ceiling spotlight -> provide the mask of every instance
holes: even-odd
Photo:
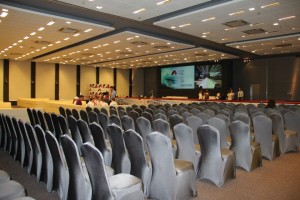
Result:
[[[143,8],[138,10],[137,10],[133,12],[133,14],[137,14],[146,10],[147,9]]]
[[[279,25],[279,23],[273,23],[274,27],[275,26]]]
[[[256,9],[254,8],[249,8],[249,11],[254,11]]]
[[[53,25],[55,23],[54,19],[53,21],[51,21],[48,23],[46,24],[49,26]]]
[[[96,6],[97,9],[102,9],[104,7],[100,6]]]

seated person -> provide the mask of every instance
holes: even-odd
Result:
[[[92,107],[95,106],[95,97],[91,97],[89,101],[86,106],[88,107]]]
[[[104,96],[100,96],[101,98],[99,102],[98,106],[108,106],[108,103],[104,101]]]
[[[115,100],[115,98],[112,98],[110,102],[109,106],[117,106],[118,104]]]
[[[84,100],[84,96],[82,95],[80,95],[78,99],[75,101],[75,105],[82,105],[82,101]]]
[[[271,99],[269,99],[268,104],[267,102],[266,108],[275,108],[276,107],[276,103],[275,100]]]

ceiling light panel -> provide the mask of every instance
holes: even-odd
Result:
[[[133,0],[121,0],[99,1],[84,1],[84,5],[81,0],[59,0],[62,2],[98,11],[110,14],[132,19],[140,21],[144,20],[172,12],[189,7],[204,3],[210,0],[185,0],[184,2],[176,0],[153,0],[149,1]],[[100,9],[96,7],[102,7]],[[137,12],[135,14],[132,12]]]
[[[20,9],[5,7],[5,8],[9,9],[9,14],[7,17],[3,18],[0,24],[1,37],[6,39],[1,41],[0,46],[0,52],[13,44],[19,43],[6,51],[7,56],[6,59],[29,60],[34,57],[63,47],[107,32],[113,30],[111,27],[93,24],[85,22],[80,22],[75,20],[58,17],[30,11],[30,12]],[[73,34],[75,33],[59,31],[64,28],[66,30],[76,30],[80,35]],[[3,54],[0,54],[0,59],[4,59]],[[66,20],[72,23],[70,24],[66,24]],[[83,32],[89,29],[93,30],[88,32]],[[59,39],[61,43],[56,43]],[[65,38],[69,38],[68,40],[64,40]],[[11,34],[15,32],[18,34]],[[49,44],[47,46],[45,42]],[[35,51],[39,49],[41,51]]]
[[[239,49],[244,51],[251,52],[255,54],[261,55],[280,54],[287,53],[300,52],[300,40],[298,40],[300,36],[300,34],[296,34],[292,36],[283,36],[272,38],[261,39],[252,41],[243,42],[231,43],[226,45],[235,48],[239,47]]]
[[[202,48],[193,48],[191,49],[176,51],[169,53],[164,53],[152,55],[143,56],[136,58],[130,58],[117,61],[111,61],[94,64],[101,67],[108,67],[133,68],[148,67],[161,66],[177,64],[182,63],[186,63],[199,62],[211,60],[216,60],[233,59],[238,57],[232,55],[226,54],[219,52]]]
[[[59,63],[85,65],[100,62],[106,62],[112,60],[117,60],[124,59],[132,57],[138,57],[146,55],[155,54],[166,52],[170,52],[179,50],[184,49],[192,48],[195,46],[162,39],[156,37],[140,34],[133,32],[127,31],[110,36],[72,48],[67,49],[56,53],[36,59],[35,61],[40,62],[52,62]],[[67,55],[68,60],[62,57],[62,55]],[[94,57],[87,57],[86,55],[87,53]],[[80,58],[77,61],[76,58]]]
[[[211,35],[206,35],[205,39],[220,43],[235,42],[244,40],[264,38],[267,33],[269,37],[274,36],[292,34],[299,32],[299,30],[293,29],[291,28],[300,26],[298,18],[300,18],[300,0],[253,0],[249,1],[241,0],[233,0],[231,1],[227,1],[223,3],[187,13],[170,17],[156,22],[153,24],[166,28],[192,35],[199,37],[201,37],[203,32],[211,32]],[[256,29],[262,29],[266,31],[266,33],[248,35],[244,35],[244,31],[255,28]],[[226,24],[230,22],[234,22],[237,21],[246,22],[237,27],[227,27]],[[187,23],[187,22],[191,24],[191,26],[184,28],[179,28],[180,25]],[[229,38],[229,40],[221,40],[225,38]],[[267,5],[272,5],[279,2],[273,6],[266,6]],[[260,8],[265,5],[266,7]],[[278,25],[272,25],[278,23]],[[252,28],[248,26],[253,26]]]

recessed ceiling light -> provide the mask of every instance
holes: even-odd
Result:
[[[278,2],[274,3],[268,4],[260,7],[263,9],[269,7],[277,6],[281,4]]]
[[[61,41],[57,41],[54,43],[58,44],[62,42]]]
[[[101,45],[103,46],[108,46],[110,44],[107,43],[105,44]]]
[[[96,6],[97,9],[102,9],[104,7],[100,6]]]
[[[225,28],[227,29],[223,29],[226,31],[237,29],[238,28]]]
[[[116,41],[112,42],[115,44],[120,42],[120,40],[118,40]]]
[[[179,25],[180,28],[187,26],[190,26],[192,24],[190,23],[186,23],[188,24]]]
[[[247,10],[252,11],[256,10],[254,9],[256,8],[250,8]]]
[[[201,36],[204,38],[206,38],[206,35]]]
[[[50,26],[54,24],[56,22],[54,21],[50,21],[50,22],[46,24],[49,26]]]
[[[204,35],[210,34],[212,32],[204,32],[206,33],[201,33]]]
[[[41,27],[37,30],[40,31],[41,31],[45,29],[44,27]]]
[[[24,38],[25,40],[29,38],[30,37],[26,36]]]
[[[70,21],[66,21],[67,24],[71,24],[71,22]]]
[[[43,38],[41,37],[43,36],[38,36],[39,39]]]
[[[20,43],[24,41],[22,40],[17,41]]]
[[[53,46],[53,44],[49,44],[48,46],[51,47],[49,46]]]
[[[165,3],[172,1],[170,0],[164,0],[155,4],[157,5],[161,5]]]
[[[232,16],[242,14],[246,11],[239,11],[237,12],[231,13],[228,15]]]
[[[63,39],[65,40],[69,40],[71,38],[66,37],[68,38]]]
[[[33,35],[32,36],[36,34],[36,32],[33,32],[29,35]]]
[[[83,32],[88,32],[92,31],[92,29],[88,29]]]
[[[300,38],[297,39],[300,40]]]
[[[210,17],[212,18],[203,19],[202,22],[205,22],[216,19],[215,17]]]
[[[14,43],[13,46],[16,46],[17,44],[18,43]]]
[[[147,9],[143,8],[138,10],[137,10],[133,12],[133,14],[137,14],[146,10]]]
[[[7,16],[8,14],[8,12],[3,11],[0,15],[0,17],[4,17],[3,18]]]
[[[72,36],[76,37],[80,35],[80,33],[76,33],[78,34],[75,34]]]
[[[287,16],[289,17],[280,18],[279,21],[290,19],[292,19],[296,17],[297,16]]]
[[[3,7],[2,11],[4,12],[8,12],[8,9],[4,9]]]
[[[279,25],[279,23],[273,23],[274,27],[275,26]]]

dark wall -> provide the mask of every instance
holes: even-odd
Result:
[[[252,95],[252,100],[264,100],[272,98],[276,100],[299,101],[300,99],[300,57],[289,56],[291,57],[281,57],[255,60],[245,63],[241,60],[222,61],[223,71],[223,77],[222,88],[218,90],[209,90],[211,96],[219,92],[226,94],[229,88],[232,88],[237,95],[238,87],[243,88],[244,94],[244,99],[250,99],[250,89],[252,84],[258,88],[258,92],[257,95]],[[153,90],[155,97],[170,96],[187,96],[190,98],[198,98],[198,90],[182,90],[160,89],[159,84],[160,80],[159,67],[145,68],[145,96],[149,96],[149,91]],[[196,64],[203,64],[201,63],[193,63]]]
[[[272,98],[278,100],[282,100],[293,101],[300,100],[300,85],[299,81],[300,75],[300,58],[294,57],[279,57],[275,58],[272,58],[255,60],[248,63],[244,63],[241,61],[234,61],[233,68],[233,75],[234,91],[237,91],[239,86],[243,89],[245,94],[245,99],[250,99],[250,92],[251,84],[256,84],[259,88],[259,94],[258,98],[253,98],[263,100]]]

